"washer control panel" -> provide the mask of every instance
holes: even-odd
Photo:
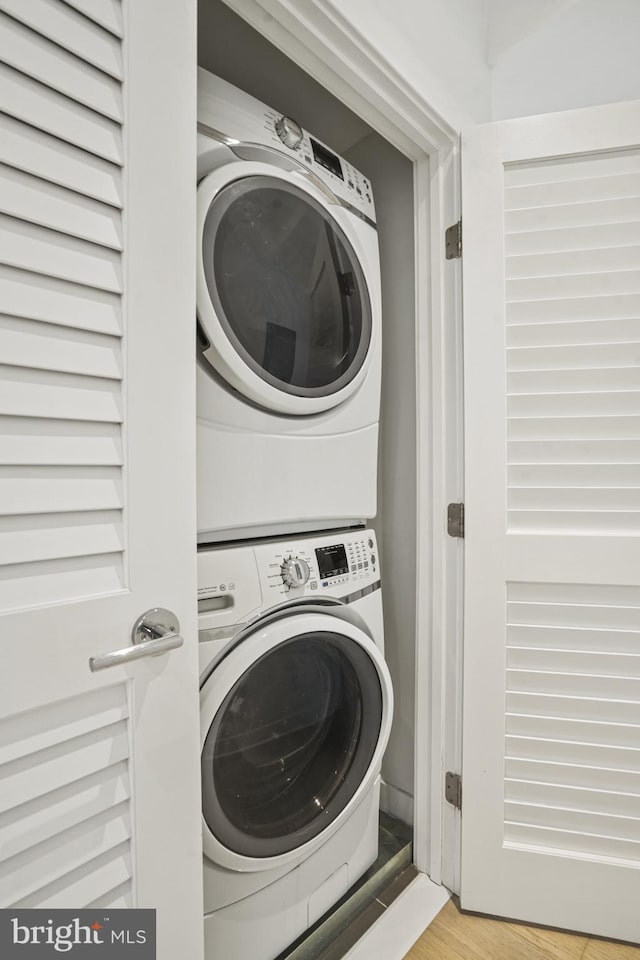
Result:
[[[219,629],[250,619],[261,610],[292,599],[328,597],[343,599],[357,595],[380,580],[378,553],[374,530],[351,530],[332,533],[322,536],[285,538],[233,546],[201,546],[198,551],[198,622],[200,631]]]
[[[255,546],[255,555],[264,597],[267,601],[278,595],[282,597],[332,595],[341,597],[360,589],[368,583],[375,582],[380,576],[375,533],[371,530],[339,532],[321,537],[288,540]]]

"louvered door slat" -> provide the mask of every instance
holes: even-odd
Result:
[[[0,313],[51,322],[62,326],[118,335],[122,329],[120,296],[87,286],[0,265]]]
[[[586,203],[571,203],[533,207],[528,209],[510,210],[505,212],[505,222],[508,233],[520,233],[540,230],[559,229],[586,226],[602,223],[620,223],[637,222],[640,216],[640,200],[637,196],[593,201]]]
[[[567,696],[563,694],[543,694],[536,692],[507,691],[506,700],[506,709],[508,714],[524,716],[540,716],[582,720],[588,720],[593,717],[595,709],[601,721],[619,724],[631,724],[640,725],[640,704],[633,702],[599,698],[596,704],[593,699],[585,696]]]
[[[522,780],[526,782],[539,782],[555,784],[565,784],[597,790],[612,791],[640,796],[640,773],[610,770],[594,767],[521,759],[512,759],[507,756],[505,771],[507,779]]]
[[[120,0],[66,0],[67,4],[106,29],[119,38],[123,37],[122,6]]]
[[[507,292],[510,302],[564,299],[610,296],[624,296],[638,293],[640,289],[639,273],[637,263],[629,270],[616,270],[604,272],[561,276],[541,276],[512,279],[507,281]],[[640,206],[638,212],[640,218]]]
[[[103,596],[122,591],[126,583],[122,555],[114,552],[104,555],[97,554],[43,561],[28,562],[0,568],[0,609],[11,612],[32,608],[36,597],[39,607],[59,603],[61,598],[73,600],[79,597]]]
[[[617,248],[640,243],[640,225],[637,221],[615,222],[609,223],[591,223],[576,227],[560,227],[553,229],[540,228],[534,231],[512,233],[504,237],[505,251],[509,257],[545,254],[549,251],[570,252],[586,251],[611,247]],[[512,268],[512,264],[505,265],[509,272]]]
[[[75,420],[80,416],[86,420],[113,422],[120,422],[122,418],[121,387],[117,381],[87,376],[80,376],[18,367],[0,366],[0,413],[15,416],[63,418]]]
[[[27,465],[31,464],[44,465],[121,465],[123,461],[123,451],[120,425],[86,421],[12,417],[0,417],[0,443],[5,464]]]
[[[540,184],[519,185],[509,182],[505,191],[505,209],[510,211],[544,207],[578,202],[591,203],[608,199],[637,198],[640,191],[640,169],[636,172],[615,172],[611,171],[610,175],[553,181],[546,181]]]
[[[509,186],[537,185],[588,180],[600,177],[615,177],[624,174],[640,174],[640,158],[634,149],[608,152],[589,156],[588,161],[581,157],[572,158],[568,156],[556,157],[548,157],[543,160],[512,165],[509,170]]]
[[[123,505],[120,467],[32,467],[27,469],[11,466],[0,467],[0,516],[14,516],[24,514],[48,514],[46,513],[121,509]]]
[[[578,811],[584,813],[597,813],[606,807],[613,816],[625,818],[635,822],[633,829],[637,829],[638,812],[640,808],[640,795],[631,793],[576,787],[563,786],[558,784],[505,779],[506,798],[512,802],[534,803],[538,805]]]
[[[612,635],[618,652],[635,654],[638,649],[638,639],[637,632],[616,627],[611,629],[599,629],[592,626],[560,627],[527,623],[519,624],[513,622],[509,624],[510,635],[514,644],[525,644],[530,647],[538,647],[542,649],[576,649],[590,652],[606,649],[611,645]]]
[[[524,760],[534,760],[548,763],[552,762],[584,768],[599,768],[640,774],[640,750],[624,746],[614,746],[607,744],[584,743],[574,740],[566,740],[550,738],[521,737],[508,733],[505,740],[506,754],[508,758]]]
[[[0,563],[4,565],[71,557],[91,556],[97,554],[121,553],[124,548],[124,535],[120,514],[116,509],[98,511],[27,515],[12,517],[0,516]]]
[[[512,371],[508,374],[507,385],[509,394],[557,393],[587,392],[592,393],[608,391],[616,392],[637,390],[639,384],[637,369],[631,362],[627,368],[608,367],[603,364],[591,369],[586,368],[549,370],[545,369],[535,369],[528,371]]]
[[[511,445],[512,462],[522,462],[531,460],[526,453],[528,442],[535,441],[548,441],[547,449],[552,451],[554,442],[559,439],[568,442],[578,442],[583,439],[609,440],[616,438],[624,440],[637,437],[640,432],[640,418],[633,415],[618,416],[557,418],[550,422],[542,418],[524,418],[514,419],[509,425],[508,434]]]
[[[19,0],[1,0],[0,9],[47,37],[59,45],[118,79],[122,79],[123,69],[121,45],[117,38],[105,31],[96,29],[93,23],[72,8],[78,4],[68,5],[60,0],[30,0],[26,3]],[[94,22],[101,23],[99,18],[109,20],[116,29],[118,37],[122,37],[121,13],[118,3],[109,4],[103,0],[91,0],[85,5],[88,11],[95,7]]]
[[[513,372],[525,370],[553,370],[566,371],[573,369],[593,370],[599,367],[606,369],[625,367],[634,368],[640,361],[640,340],[630,342],[628,339],[624,342],[563,344],[557,345],[553,343],[536,347],[535,344],[525,347],[524,345],[511,347],[508,356],[509,370]],[[538,336],[543,337],[547,331],[538,330]],[[582,331],[583,336],[588,336],[590,331]],[[637,332],[640,336],[640,321]]]
[[[89,285],[101,291],[122,293],[122,278],[120,257],[117,253],[101,246],[67,236],[51,230],[44,230],[24,221],[0,215],[0,261],[8,266],[56,278]]]
[[[40,179],[66,187],[78,193],[118,208],[122,207],[122,176],[120,167],[99,158],[2,113],[0,117],[0,160],[7,165],[34,175]]]
[[[627,319],[589,320],[585,322],[576,321],[568,322],[525,323],[508,327],[506,333],[507,348],[536,347],[552,347],[558,345],[567,345],[574,349],[583,346],[587,348],[592,345],[606,349],[607,345],[626,346],[631,357],[636,356],[640,342],[640,317]],[[520,364],[523,355],[514,353]]]
[[[0,64],[0,109],[7,114],[120,166],[123,162],[121,125],[78,103],[37,81],[7,66]]]
[[[547,299],[514,301],[507,305],[508,324],[527,324],[538,323],[551,325],[561,321],[601,321],[604,316],[611,320],[636,320],[640,314],[640,296],[633,294],[620,294],[600,297],[596,296],[557,299],[551,298]]]
[[[0,12],[0,43],[2,47],[4,62],[44,84],[101,114],[121,123],[123,116],[122,92],[120,83],[85,61],[53,44],[44,37]]]
[[[548,277],[596,272],[600,273],[605,269],[610,271],[636,270],[640,259],[640,246],[636,244],[622,245],[570,250],[560,252],[513,255],[509,257],[506,272],[508,278]]]
[[[102,335],[87,331],[74,330],[71,336],[68,328],[36,321],[0,315],[0,355],[4,364],[32,368],[37,368],[66,373],[74,373],[112,379],[122,379],[122,362],[119,338]]]
[[[0,211],[13,217],[44,226],[65,234],[88,240],[94,243],[118,250],[122,249],[122,236],[120,212],[112,207],[58,186],[0,164]]]

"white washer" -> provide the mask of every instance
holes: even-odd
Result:
[[[381,357],[379,254],[371,182],[293,121],[200,68],[198,90],[197,301],[199,336],[197,383],[198,517],[199,542],[211,542],[349,525],[375,516]]]
[[[232,547],[209,547],[198,551],[205,938],[207,960],[272,960],[332,906],[377,858],[381,759],[389,737],[393,705],[392,685],[384,657],[379,567],[373,530],[353,530],[310,539],[289,538]]]

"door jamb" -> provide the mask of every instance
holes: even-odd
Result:
[[[224,0],[227,5],[414,162],[416,302],[417,462],[417,575],[414,794],[414,861],[418,869],[455,892],[459,891],[460,813],[444,801],[445,770],[461,771],[462,651],[462,543],[446,535],[446,503],[463,499],[461,262],[444,259],[444,231],[460,217],[460,158],[458,134],[355,27],[327,0]]]

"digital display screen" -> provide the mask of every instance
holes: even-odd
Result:
[[[315,551],[319,569],[320,579],[328,578],[341,575],[348,573],[348,565],[345,547],[342,543],[326,547],[318,548]]]
[[[344,180],[341,164],[339,158],[331,153],[325,148],[310,137],[314,157],[316,161],[341,179]]]

